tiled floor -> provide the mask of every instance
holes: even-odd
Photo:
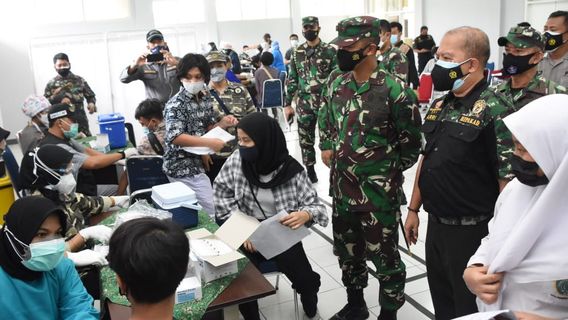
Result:
[[[320,274],[322,283],[319,294],[319,313],[326,320],[346,304],[346,293],[341,281],[341,274],[336,257],[332,252],[332,232],[331,223],[326,227],[314,226],[311,235],[303,240],[304,247],[314,270]],[[398,320],[410,320],[433,319],[433,307],[426,278],[425,255],[424,244],[426,233],[427,214],[420,212],[421,226],[417,245],[411,247],[412,256],[408,255],[401,251],[402,258],[407,268],[407,278],[406,289],[407,301],[399,311]],[[294,308],[293,293],[289,280],[282,276],[279,282],[279,288],[276,294],[260,300],[259,303],[262,316],[266,319],[274,320],[287,319],[294,319]],[[329,181],[329,171],[320,160],[319,152],[316,147],[318,161],[315,168],[320,180],[315,186],[321,199],[326,205],[329,214],[331,214],[331,199],[328,195]],[[369,319],[376,318],[381,309],[378,303],[378,281],[370,272],[368,286],[365,290],[365,299],[371,314]],[[301,161],[296,125],[294,124],[291,131],[286,134],[289,152],[297,159]],[[405,183],[404,188],[406,195],[410,196],[416,170],[416,166],[405,172]],[[17,145],[10,145],[17,159],[21,159],[21,152]],[[401,248],[406,248],[401,231],[399,244]],[[277,277],[271,274],[268,278],[274,285]],[[403,222],[406,217],[406,211],[403,207]],[[369,263],[370,269],[375,268]]]

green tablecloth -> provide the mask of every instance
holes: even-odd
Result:
[[[92,136],[88,137],[80,139],[76,139],[76,141],[87,147],[91,148],[90,142],[96,140],[96,136]],[[114,153],[123,151],[127,148],[131,148],[135,146],[129,141],[128,140],[127,146],[122,148],[111,149],[108,153]]]
[[[205,313],[210,303],[218,297],[224,290],[242,271],[248,263],[248,258],[243,258],[238,261],[238,273],[233,275],[209,282],[202,287],[203,296],[201,300],[183,303],[174,305],[174,317],[177,319],[201,319]],[[114,303],[126,306],[131,305],[125,297],[120,295],[116,281],[116,275],[108,266],[101,268],[101,301],[108,299]],[[199,212],[199,222],[198,226],[190,230],[201,228],[205,228],[211,232],[215,232],[218,228],[217,224],[209,218],[207,214],[203,212]],[[116,215],[113,215],[102,221],[101,224],[110,225],[114,224]]]

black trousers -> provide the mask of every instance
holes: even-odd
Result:
[[[279,271],[283,273],[292,282],[292,286],[300,295],[307,294],[313,294],[318,292],[321,283],[319,274],[313,271],[304,250],[301,241],[286,251],[273,258],[277,265]],[[239,309],[245,320],[259,320],[260,318],[257,300],[239,305]],[[251,253],[243,249],[241,250],[256,267],[260,269],[259,265],[266,260],[259,252]]]
[[[428,222],[426,244],[426,257],[427,277],[437,320],[451,319],[478,311],[474,296],[468,289],[463,279],[463,273],[467,263],[479,246],[482,238],[488,234],[487,221],[474,225],[448,225],[442,224],[430,216]]]

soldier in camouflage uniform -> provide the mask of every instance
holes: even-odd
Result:
[[[396,319],[396,312],[404,303],[405,266],[400,257],[397,246],[398,240],[397,228],[400,217],[403,171],[409,168],[416,162],[420,149],[420,130],[421,118],[417,107],[415,94],[400,81],[380,67],[375,57],[379,35],[378,25],[379,20],[373,17],[363,16],[343,20],[337,25],[338,37],[332,42],[338,45],[338,65],[345,73],[336,78],[330,85],[319,114],[320,146],[324,163],[329,164],[331,159],[331,186],[334,205],[333,221],[334,250],[338,257],[342,273],[342,280],[347,289],[348,304],[330,319],[367,319],[369,314],[363,296],[363,288],[367,286],[368,274],[366,260],[371,260],[377,269],[380,286],[379,300],[381,307],[380,319]]]
[[[79,131],[90,137],[91,135],[88,122],[84,107],[83,100],[87,100],[89,113],[91,114],[96,112],[96,104],[95,94],[86,81],[81,77],[70,72],[70,64],[68,56],[63,53],[58,53],[53,58],[55,69],[58,75],[47,83],[45,88],[44,95],[52,105],[60,103],[66,103],[75,107],[75,118],[79,126]]]
[[[238,120],[251,113],[257,112],[249,92],[242,84],[229,81],[226,78],[226,73],[228,69],[228,63],[230,58],[223,53],[218,51],[212,51],[207,54],[206,58],[211,68],[211,79],[209,87],[212,98],[214,113],[216,121],[220,121],[225,116],[232,115]],[[212,184],[226,160],[237,147],[237,139],[231,141],[220,151],[210,157],[205,155],[204,160],[204,164],[206,172]],[[236,127],[231,127],[226,130],[233,135],[236,135]]]
[[[394,46],[391,42],[391,32],[390,23],[385,20],[380,20],[380,37],[382,45],[380,49],[380,54],[379,58],[380,64],[385,70],[405,82],[406,82],[408,75],[408,67],[409,69],[408,61],[405,54],[401,50],[400,48]]]
[[[303,34],[307,41],[294,50],[289,66],[289,74],[287,88],[285,113],[289,116],[294,113],[291,104],[294,97],[298,93],[298,98],[296,107],[298,114],[298,131],[303,163],[307,168],[309,178],[313,183],[317,182],[317,177],[313,167],[316,161],[314,148],[315,140],[315,130],[318,117],[318,111],[321,107],[322,102],[321,97],[323,87],[329,75],[336,66],[336,52],[334,48],[320,39],[318,35],[321,28],[317,17],[310,16],[302,18]]]
[[[441,91],[450,90],[448,94],[433,103],[426,116],[422,128],[426,141],[416,178],[405,226],[405,234],[410,243],[417,243],[419,222],[418,212],[422,204],[429,215],[426,240],[426,262],[428,281],[437,319],[450,319],[478,311],[474,295],[469,292],[462,278],[463,270],[469,259],[477,249],[482,238],[487,235],[487,224],[493,215],[495,203],[501,189],[512,178],[508,159],[514,147],[506,137],[510,135],[501,119],[514,111],[502,103],[485,81],[484,70],[490,51],[489,39],[485,33],[477,28],[463,27],[448,31],[442,40],[437,53],[439,59],[432,72],[434,88]]]

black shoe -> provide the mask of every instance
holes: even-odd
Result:
[[[368,318],[369,314],[366,304],[358,307],[357,306],[353,306],[348,303],[338,312],[328,320],[364,320]]]
[[[314,166],[308,166],[307,169],[307,173],[309,178],[312,184],[313,183],[317,183],[318,181],[318,179],[316,173],[314,169]]]
[[[397,311],[394,311],[381,309],[380,313],[377,319],[380,320],[397,320]]]
[[[318,299],[317,292],[313,293],[305,293],[300,295],[300,299],[305,313],[309,318],[313,318],[316,315],[317,311],[317,307]]]

